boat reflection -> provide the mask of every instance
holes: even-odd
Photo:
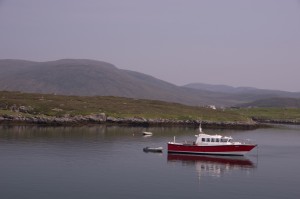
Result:
[[[216,156],[200,155],[172,154],[168,154],[168,163],[180,163],[184,166],[195,166],[199,179],[203,176],[220,177],[226,174],[229,174],[235,171],[245,171],[248,175],[251,170],[252,170],[256,168],[256,164],[255,164],[250,160],[242,156]]]

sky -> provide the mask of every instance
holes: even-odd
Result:
[[[49,61],[67,58],[92,59],[109,62],[120,68],[144,73],[177,85],[199,82],[211,84],[223,84],[237,87],[244,86],[300,92],[300,0],[0,0],[0,59],[22,59],[36,61]]]

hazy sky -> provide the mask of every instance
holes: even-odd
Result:
[[[0,0],[0,59],[11,58],[38,61],[46,61],[67,58],[82,58],[93,59],[110,62],[120,68],[141,72],[178,85],[182,85],[193,82],[200,82],[214,84],[224,84],[234,86],[246,86],[293,91],[300,91],[300,0],[295,0]]]

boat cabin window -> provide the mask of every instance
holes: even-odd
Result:
[[[219,138],[216,138],[216,142],[219,142],[220,141]]]
[[[227,142],[228,139],[223,138],[222,137],[221,142]]]
[[[211,142],[215,142],[215,139],[213,138],[211,138]]]
[[[202,138],[202,142],[205,142],[205,138]]]
[[[210,142],[210,138],[206,138],[206,142]]]

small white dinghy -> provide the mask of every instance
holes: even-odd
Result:
[[[146,152],[151,152],[162,153],[163,151],[163,147],[147,147],[143,148],[143,151]]]
[[[143,136],[144,135],[150,136],[154,134],[151,132],[145,132],[147,131],[143,132]]]

